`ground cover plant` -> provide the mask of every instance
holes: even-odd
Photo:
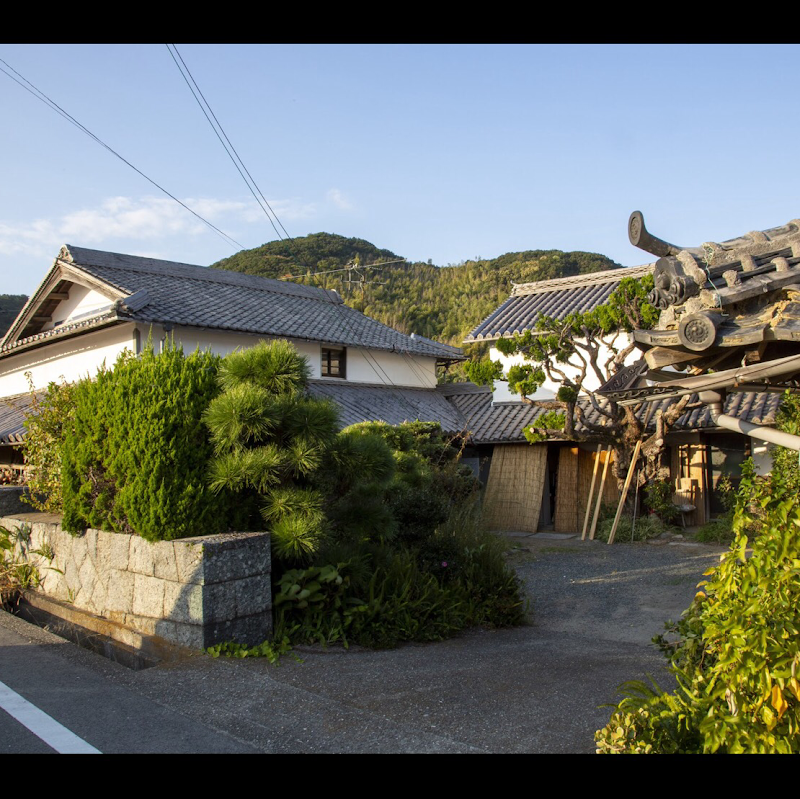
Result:
[[[599,753],[800,753],[800,513],[796,490],[798,476],[797,453],[779,453],[774,460],[772,474],[766,479],[757,478],[751,461],[744,462],[733,520],[734,541],[718,567],[710,570],[695,600],[679,622],[667,626],[668,635],[655,639],[667,657],[679,687],[670,693],[642,682],[628,683],[609,723],[595,734]],[[790,405],[791,416],[778,421],[784,430],[797,422],[797,408]],[[747,533],[757,530],[754,539]]]

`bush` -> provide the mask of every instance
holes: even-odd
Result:
[[[680,623],[667,628],[680,636],[674,645],[662,638],[656,639],[670,659],[670,669],[678,679],[678,689],[670,694],[638,682],[629,684],[626,697],[619,703],[608,725],[597,733],[598,752],[611,753],[645,752],[724,753],[759,752],[800,753],[800,684],[797,672],[800,665],[800,509],[792,480],[776,468],[767,484],[755,478],[752,460],[744,464],[734,520],[735,540],[718,567],[707,572],[709,579]],[[749,558],[747,528],[758,521],[759,529]],[[751,512],[754,506],[759,509],[758,517]]]
[[[668,524],[676,520],[680,517],[680,511],[677,506],[673,504],[672,499],[673,491],[670,482],[665,480],[657,480],[648,484],[645,488],[645,506],[650,512],[655,514],[664,522]]]
[[[215,497],[207,484],[207,468],[213,450],[200,416],[217,392],[216,377],[219,359],[207,352],[196,352],[184,358],[181,348],[169,348],[157,356],[150,347],[138,358],[122,354],[113,370],[101,370],[95,380],[85,380],[73,386],[74,418],[65,431],[63,451],[63,522],[65,529],[77,534],[88,527],[137,534],[153,542],[227,531],[232,521],[239,528],[246,516],[240,503],[234,505],[230,493]]]
[[[639,515],[634,522],[631,513],[624,512],[620,518],[615,535],[615,542],[626,543],[633,541],[644,541],[660,535],[671,528],[666,524],[654,513]],[[602,505],[600,515],[595,534],[595,539],[607,542],[609,538],[616,512],[616,507],[609,505]]]
[[[62,447],[66,429],[71,425],[75,411],[75,385],[66,383],[50,383],[45,397],[39,398],[33,387],[30,373],[27,373],[32,399],[25,421],[25,436],[21,445],[26,468],[25,480],[29,491],[22,499],[38,510],[53,513],[60,513],[63,507],[62,486]]]
[[[472,625],[495,627],[517,625],[525,621],[526,609],[516,574],[505,564],[501,540],[483,530],[476,501],[461,508],[439,527],[422,550],[394,545],[366,543],[358,547],[326,549],[321,556],[346,555],[347,561],[320,563],[308,569],[285,572],[275,598],[277,639],[287,638],[293,643],[351,643],[380,648],[392,647],[403,641],[438,641]]]

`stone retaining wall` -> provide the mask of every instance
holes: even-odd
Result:
[[[272,631],[270,536],[266,532],[235,533],[151,543],[137,536],[89,529],[78,538],[62,530],[58,516],[32,513],[0,518],[0,525],[17,532],[16,557],[37,567],[41,581],[38,592],[146,635],[157,635],[175,644],[200,649],[228,640],[254,646],[269,637]]]

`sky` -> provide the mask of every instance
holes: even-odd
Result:
[[[645,45],[181,45],[177,48],[225,132],[290,236],[324,232],[362,238],[412,260],[445,265],[527,249],[598,251],[627,266],[655,260],[627,242],[627,221],[631,211],[641,210],[651,233],[681,246],[694,246],[784,224],[800,215],[796,180],[800,109],[792,89],[800,73],[800,46]],[[0,293],[32,293],[64,244],[206,265],[277,238],[188,89],[165,45],[144,45],[0,45],[0,69],[13,68],[128,161],[238,243],[223,238],[7,76],[0,73]]]

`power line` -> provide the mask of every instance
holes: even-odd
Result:
[[[0,66],[1,71],[27,91],[95,141],[131,168],[158,189],[176,202],[213,230],[229,243],[244,249],[243,245],[208,221],[140,170],[94,134],[1,58],[0,62],[25,82],[23,83]]]
[[[258,186],[225,132],[175,45],[166,44],[168,50],[192,94],[229,157],[250,191],[269,220],[279,240],[283,240],[276,224],[283,230],[290,248],[298,256],[293,239],[288,233]],[[344,268],[306,275],[300,275],[283,278],[284,280],[310,278],[320,275],[346,271],[351,274],[355,270],[363,280],[359,281],[364,284],[364,277],[357,269],[379,268],[387,264],[406,261],[404,259],[361,267],[355,264],[349,264]],[[393,387],[398,388],[376,358],[365,347],[360,350],[364,358],[381,381]],[[331,298],[330,302],[336,310],[345,328],[353,338],[354,342],[358,342],[358,337],[348,323],[347,311]],[[400,394],[401,398],[416,415],[416,409]],[[303,258],[298,257],[298,261],[304,262]],[[404,351],[403,355],[409,357],[408,353]]]
[[[277,226],[281,228],[286,238],[292,239],[258,186],[222,127],[174,43],[166,46],[180,72],[196,101],[229,157],[255,199],[267,217],[279,240],[283,238]]]

